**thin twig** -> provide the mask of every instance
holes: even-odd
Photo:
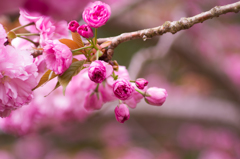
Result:
[[[168,32],[174,34],[182,30],[188,29],[192,27],[194,24],[201,23],[209,19],[211,19],[215,17],[219,17],[220,15],[225,14],[230,12],[234,12],[236,13],[240,11],[240,2],[235,2],[237,3],[234,3],[222,6],[217,6],[208,11],[199,14],[192,17],[188,17],[188,18],[184,17],[182,18],[178,21],[172,21],[174,22],[167,21],[162,25],[157,27],[135,31],[136,32],[123,33],[119,35],[114,37],[102,38],[98,39],[98,43],[102,43],[106,41],[110,41],[112,42],[107,51],[108,59],[112,59],[111,58],[113,55],[114,48],[115,48],[120,44],[124,42],[136,39],[141,39],[145,40],[153,37],[158,35],[162,35]]]

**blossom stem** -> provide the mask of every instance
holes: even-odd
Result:
[[[119,100],[119,103],[122,104],[122,100]]]
[[[28,24],[17,27],[11,30],[12,31],[14,32],[15,31],[28,26],[36,24],[33,22],[29,23]]]
[[[135,90],[139,93],[144,96],[146,96],[146,95],[143,91],[139,91],[141,90],[135,88]]]
[[[134,80],[130,80],[131,83],[135,83],[135,81]]]
[[[17,37],[24,36],[40,36],[40,34],[36,33],[23,33],[21,34],[16,34]]]
[[[99,84],[100,83],[98,83],[96,88],[95,88],[94,92],[98,92]]]
[[[95,37],[94,41],[95,39],[94,45],[98,44],[97,43],[97,28],[95,28]]]
[[[38,45],[39,44],[25,37],[22,37],[20,36],[18,37],[28,41],[32,43],[37,47]]]
[[[71,51],[74,52],[78,51],[88,48],[92,48],[94,46],[91,45],[89,46],[82,47]]]

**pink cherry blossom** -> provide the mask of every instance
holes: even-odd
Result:
[[[111,9],[109,5],[100,1],[95,1],[97,2],[91,3],[83,10],[82,16],[85,22],[90,26],[94,28],[98,28],[105,24],[110,17],[111,13]]]
[[[30,12],[32,13],[30,13],[23,9],[20,9],[20,14],[19,21],[21,25],[25,25],[33,22],[36,23],[41,17],[42,16],[38,13]],[[30,25],[32,26],[25,27],[25,29],[33,33],[37,33],[40,31],[38,30],[37,29],[35,25]]]
[[[134,88],[128,80],[124,79],[118,79],[118,81],[117,79],[113,85],[113,91],[116,97],[122,100],[125,100],[129,98],[134,90]]]
[[[68,29],[73,32],[77,32],[76,31],[79,26],[79,23],[75,20],[71,21],[68,23]]]
[[[151,105],[160,106],[165,102],[166,98],[168,95],[166,90],[161,88],[154,87],[150,87],[152,88],[147,89],[145,99],[146,102]]]
[[[83,37],[86,38],[90,38],[94,36],[93,31],[89,25],[85,24],[82,25],[77,28],[77,32]]]
[[[57,74],[61,74],[67,70],[71,64],[72,62],[72,53],[70,49],[65,45],[61,43],[57,40],[48,40],[46,43],[46,44],[43,49],[44,49],[43,54],[44,57],[46,61],[47,67],[49,69],[53,71]]]
[[[103,105],[102,98],[101,94],[99,93],[97,93],[90,91],[85,98],[84,103],[84,108],[88,111],[98,110],[101,109],[102,105]]]
[[[1,48],[3,44],[4,46],[4,44],[7,39],[6,40],[7,35],[5,30],[2,25],[1,23],[0,25],[0,46]]]
[[[137,78],[139,79],[136,79],[135,83],[138,88],[142,90],[143,88],[144,90],[144,87],[148,85],[148,81],[146,79],[142,78]]]
[[[93,81],[97,83],[101,83],[102,81],[106,79],[106,77],[110,76],[112,73],[113,69],[111,65],[103,61],[98,60],[93,62],[92,62],[90,66],[89,67],[88,72],[89,78]]]
[[[130,115],[129,110],[127,106],[128,105],[123,104],[119,104],[115,109],[114,112],[115,110],[115,115],[116,119],[118,122],[123,123],[130,118]]]
[[[9,110],[13,110],[18,108],[24,105],[29,103],[32,99],[33,97],[32,92],[32,88],[34,88],[37,84],[35,76],[37,72],[37,68],[35,64],[33,64],[33,59],[29,52],[25,51],[16,50],[11,46],[7,46],[5,47],[1,47],[0,52],[0,112],[2,112],[2,116],[5,116],[9,114]]]

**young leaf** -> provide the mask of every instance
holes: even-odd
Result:
[[[48,81],[49,81],[57,76],[53,71],[49,70],[44,73],[44,74],[41,78],[38,84],[35,88],[32,89],[32,91],[39,87]]]
[[[70,32],[72,33],[72,37],[73,41],[77,43],[79,48],[84,47],[84,45],[80,35],[76,32]]]
[[[84,62],[86,61],[84,60],[80,60],[82,61],[73,62],[69,68],[60,76],[58,76],[58,80],[60,84],[63,88],[63,95],[65,95],[66,88],[69,82],[71,81],[72,77],[76,75],[82,70]]]
[[[59,39],[60,42],[66,45],[72,50],[80,48],[78,44],[74,41],[69,39]],[[74,53],[80,54],[78,53],[83,53],[85,52],[81,50]]]
[[[43,97],[47,97],[49,95],[61,85],[59,84],[61,83],[57,82],[54,88],[50,93]]]

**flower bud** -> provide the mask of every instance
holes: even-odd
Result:
[[[148,81],[143,78],[138,78],[135,82],[136,86],[140,89],[143,90],[145,87],[146,86],[148,85]]]
[[[115,110],[115,116],[117,121],[121,123],[123,123],[130,118],[129,110],[127,106],[128,105],[123,104],[119,104],[115,109],[114,112]]]
[[[111,13],[111,9],[109,5],[104,3],[100,1],[97,1],[93,3],[89,3],[91,4],[87,6],[83,12],[82,16],[84,20],[89,26],[94,28],[98,28],[105,24],[110,17]]]
[[[168,95],[166,90],[165,89],[154,87],[150,87],[152,88],[147,89],[145,97],[145,101],[149,104],[151,105],[160,106],[165,102],[166,98]]]
[[[85,24],[82,25],[77,28],[77,32],[83,37],[86,38],[90,38],[94,36],[93,31],[89,25]]]
[[[77,32],[76,31],[79,26],[78,22],[74,20],[70,22],[69,21],[68,28],[69,30],[73,32]]]
[[[134,90],[134,88],[128,80],[124,79],[118,79],[118,81],[117,79],[113,85],[113,91],[116,97],[122,100],[125,100],[129,98]]]
[[[96,83],[101,83],[104,79],[105,81],[105,78],[111,75],[113,70],[112,66],[109,64],[103,61],[97,60],[98,61],[93,61],[90,66],[88,70],[88,75],[91,80]]]

